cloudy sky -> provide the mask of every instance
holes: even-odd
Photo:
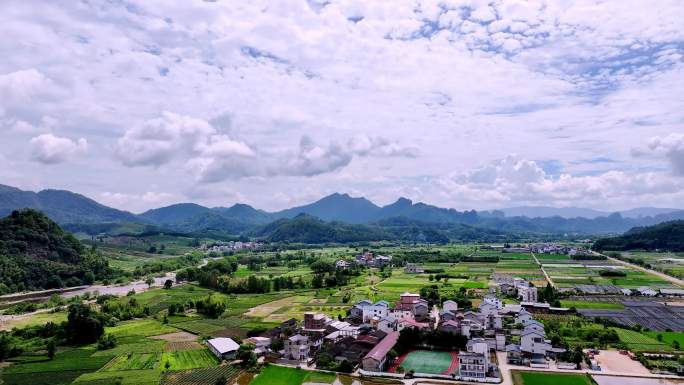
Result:
[[[308,202],[333,192],[347,192],[386,205],[400,196],[457,209],[484,209],[522,205],[582,206],[608,210],[641,206],[684,207],[684,1],[658,0],[657,5],[641,0],[590,1],[586,0],[509,1],[447,0],[385,1],[313,0],[253,1],[79,0],[49,1],[3,0],[0,9],[0,183],[27,189],[60,188],[78,192],[109,205],[135,212],[181,201],[227,206],[239,201],[270,210]]]

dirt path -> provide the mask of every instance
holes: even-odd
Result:
[[[541,262],[539,261],[534,253],[531,253],[532,256],[535,261],[540,268],[547,281],[552,287],[556,288],[556,286],[552,279],[550,277],[545,270]]]

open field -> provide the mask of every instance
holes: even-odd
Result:
[[[138,370],[149,369],[154,369],[158,366],[161,355],[158,353],[128,353],[128,354],[117,356],[104,366],[101,370],[108,371]]]
[[[331,384],[335,380],[336,376],[335,374],[308,371],[299,369],[270,365],[264,369],[251,381],[249,385],[300,385],[306,382],[326,383]]]
[[[663,343],[670,345],[675,341],[682,347],[684,347],[684,332],[662,332],[651,331],[645,332],[648,336],[657,340],[660,334]]]
[[[615,328],[620,340],[628,346],[630,350],[637,351],[669,351],[673,350],[672,347],[661,342],[656,339],[649,336],[635,331],[618,328]]]
[[[177,372],[166,372],[163,377],[160,383],[163,385],[199,385],[214,384],[219,377],[223,376],[227,379],[229,384],[239,376],[242,370],[237,367],[227,365],[210,368],[199,369]],[[240,385],[246,385],[241,383],[240,383]]]
[[[561,307],[573,307],[577,309],[624,309],[624,305],[620,303],[616,302],[608,302],[588,301],[566,300],[561,300]]]
[[[163,353],[161,366],[166,368],[166,363],[169,362],[169,370],[175,371],[199,368],[205,368],[215,366],[219,363],[217,359],[208,349],[201,349],[197,350],[188,350],[169,352]]]
[[[561,373],[539,372],[529,372],[513,370],[511,372],[513,379],[514,385],[547,385],[551,384],[556,385],[592,385],[593,383],[588,375],[584,374],[569,374]]]

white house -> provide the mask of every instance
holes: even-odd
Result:
[[[481,379],[485,378],[488,368],[488,348],[486,343],[477,345],[484,345],[485,353],[477,352],[459,352],[458,356],[459,366],[459,375],[463,378],[470,378]],[[481,346],[477,348],[480,350]]]
[[[517,288],[518,294],[518,298],[523,302],[537,302],[538,296],[537,288],[533,286],[519,286]]]
[[[524,324],[523,332],[524,331],[529,331],[531,330],[540,332],[545,335],[545,332],[544,325],[538,321],[534,320],[530,320]]]
[[[523,308],[521,308],[520,312],[516,315],[515,319],[515,323],[524,325],[531,320],[532,320],[532,316],[530,312],[529,312]]]
[[[458,305],[455,301],[451,300],[446,300],[442,305],[442,309],[454,313],[458,310]]]
[[[375,317],[379,319],[389,316],[389,303],[385,301],[379,301],[374,304],[367,300],[363,300],[356,303],[353,307],[351,311],[351,315],[362,319],[363,322],[368,322]]]
[[[211,352],[215,355],[220,359],[230,359],[234,358],[239,347],[239,345],[233,340],[231,338],[221,337],[207,340],[207,345]]]
[[[260,337],[251,337],[244,340],[245,343],[249,343],[255,346],[254,353],[258,355],[262,355],[268,352],[270,348],[271,339],[266,337]]]
[[[520,346],[520,350],[525,353],[534,354],[546,355],[547,351],[551,350],[552,347],[549,341],[545,339],[545,333],[537,330],[530,329],[522,332],[520,339],[521,343]]]
[[[483,300],[483,304],[487,304],[492,305],[498,310],[502,310],[504,305],[502,300],[493,295],[486,295]]]
[[[309,337],[298,334],[288,338],[285,342],[284,350],[286,358],[296,360],[305,360],[309,357],[310,348]]]

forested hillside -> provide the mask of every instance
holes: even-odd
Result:
[[[76,238],[62,230],[57,224],[38,211],[27,209],[13,212],[8,216],[0,220],[0,293],[28,290],[56,288],[64,286],[75,286],[87,283],[109,274],[110,269],[105,259],[84,247]]]
[[[623,235],[618,237],[599,239],[594,245],[594,249],[599,250],[653,250],[684,251],[684,221],[680,220],[659,224],[654,226],[634,228]]]

